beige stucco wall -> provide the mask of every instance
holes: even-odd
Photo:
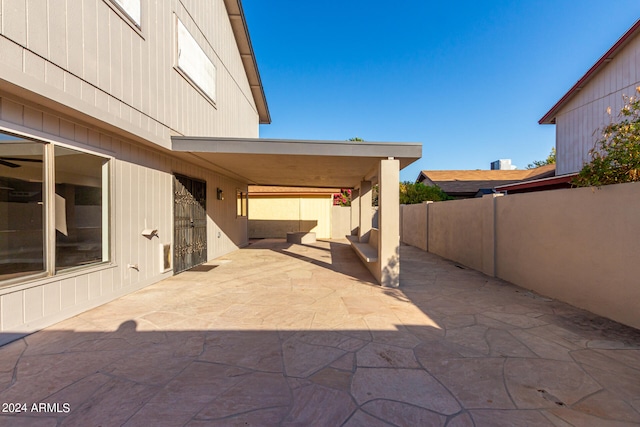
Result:
[[[453,259],[468,267],[482,271],[483,243],[482,217],[478,214],[484,205],[482,199],[477,198],[434,203],[429,205],[428,243],[429,251],[449,259]]]
[[[475,199],[441,202],[428,204],[428,248],[431,252],[544,295],[558,299],[636,328],[640,328],[640,311],[637,306],[640,296],[640,265],[638,258],[640,247],[640,182],[601,187],[560,190]],[[403,223],[403,237],[418,233],[424,218],[404,214]]]
[[[417,247],[423,250],[427,251],[427,203],[422,204],[404,205],[401,206],[401,241],[406,244]]]
[[[249,202],[249,238],[286,238],[286,233],[297,231],[315,232],[317,238],[331,238],[331,218],[332,196],[267,196],[251,195]]]
[[[351,208],[347,206],[331,206],[331,238],[336,239],[344,239],[346,235],[351,235]]]
[[[498,200],[496,216],[497,228],[497,273],[498,277],[548,296],[559,299],[601,315],[640,329],[640,311],[637,306],[640,299],[640,265],[638,261],[640,252],[640,183],[629,183],[598,188],[583,188],[507,196]]]

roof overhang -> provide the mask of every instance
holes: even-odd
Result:
[[[266,99],[252,45],[242,5],[240,0],[223,0],[230,20],[232,29],[241,57],[242,61],[249,83],[254,101],[258,112],[260,124],[267,124],[271,123],[271,119]]]
[[[231,177],[247,184],[306,187],[356,188],[364,179],[369,179],[376,173],[380,160],[391,158],[399,160],[400,170],[422,157],[422,143],[397,143],[334,141],[321,141],[241,138],[180,137],[174,135],[172,139],[172,150],[176,152],[186,152],[211,166],[212,169],[222,171]]]
[[[571,187],[571,182],[573,178],[577,176],[577,173],[568,174],[555,176],[533,180],[520,182],[498,186],[494,189],[499,192],[523,192],[538,191],[550,189],[567,188]]]
[[[579,92],[585,87],[587,83],[619,53],[640,31],[640,20],[638,20],[587,72],[543,117],[539,120],[539,124],[555,124],[557,115],[562,108]]]

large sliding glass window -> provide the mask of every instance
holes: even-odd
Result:
[[[94,264],[109,260],[109,187],[108,159],[60,146],[23,139],[0,133],[0,282],[28,275],[52,275],[66,269]]]
[[[44,145],[0,133],[0,281],[45,271],[45,260],[44,243],[45,239],[44,220]]]
[[[55,150],[55,218],[56,240],[56,270],[85,265],[108,260],[108,242],[103,233],[108,227],[106,220],[108,216],[105,211],[107,190],[107,160],[100,157],[57,146]]]

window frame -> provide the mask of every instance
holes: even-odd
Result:
[[[0,279],[0,290],[9,286],[25,284],[36,280],[49,279],[71,275],[83,274],[115,265],[115,254],[113,226],[114,222],[113,216],[115,211],[113,192],[114,184],[114,156],[75,145],[22,133],[12,129],[6,129],[0,125],[0,132],[30,142],[43,145],[43,195],[42,199],[43,207],[43,255],[44,271],[8,279]],[[108,205],[102,207],[102,240],[103,260],[84,265],[75,266],[56,271],[55,259],[56,255],[55,196],[55,146],[102,158],[105,162],[102,171],[102,201]]]
[[[217,67],[213,60],[207,55],[205,51],[195,38],[181,19],[174,12],[174,69],[206,100],[215,108],[217,108],[217,94],[218,90],[217,79]],[[214,72],[213,81],[213,94],[208,94],[205,88],[202,87],[197,81],[195,76],[191,76],[188,71],[180,66],[180,41],[179,32],[180,25],[182,25],[195,44],[200,50],[205,58],[211,63]]]
[[[236,218],[248,218],[248,192],[240,189],[236,189]]]
[[[144,36],[142,28],[142,24],[144,12],[144,4],[146,3],[140,0],[140,23],[137,23],[133,17],[127,13],[125,9],[115,0],[102,0],[109,7],[130,27],[144,40]]]

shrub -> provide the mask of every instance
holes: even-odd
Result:
[[[640,94],[640,85],[636,90],[636,96],[624,96],[625,104],[618,116],[618,121],[609,123],[602,132],[602,136],[590,151],[591,161],[582,168],[577,177],[572,181],[575,186],[599,186],[627,182],[640,181],[640,99],[637,94]],[[611,114],[610,107],[607,114]]]
[[[427,186],[420,182],[416,183],[406,181],[401,183],[400,184],[400,204],[417,204],[426,201],[435,201],[452,200],[449,196],[437,186]]]

